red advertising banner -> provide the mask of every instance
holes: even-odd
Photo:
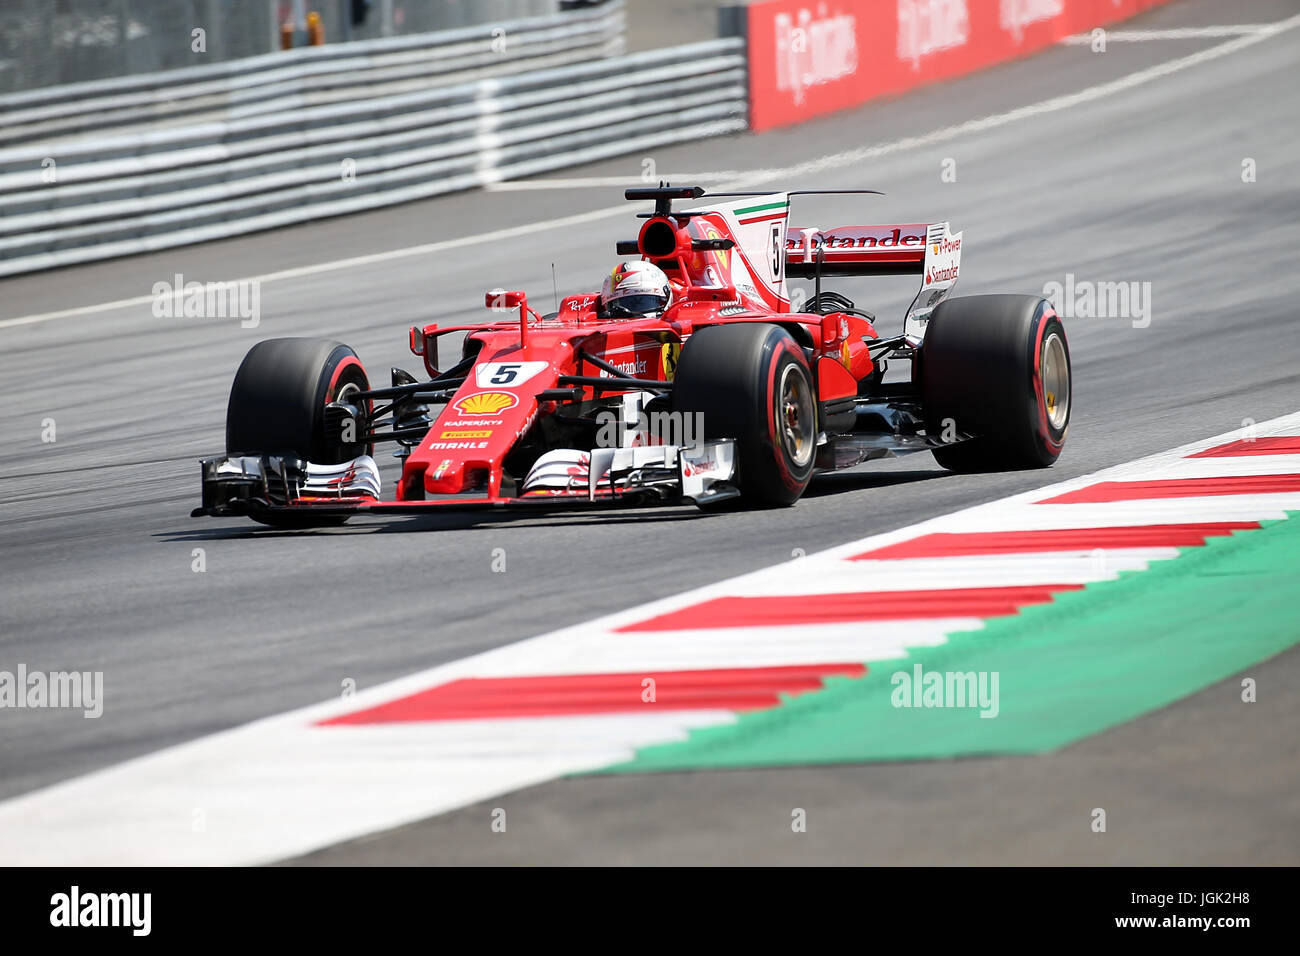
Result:
[[[1035,52],[1068,36],[1118,21],[1171,0],[767,0],[746,7],[752,129],[762,130],[797,122]]]

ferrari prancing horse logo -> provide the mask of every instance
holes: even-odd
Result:
[[[661,349],[661,363],[665,381],[673,381],[677,367],[682,345],[678,342],[666,342]]]
[[[714,226],[710,224],[704,228],[705,238],[713,240],[719,240],[724,238],[721,232]],[[721,262],[724,269],[730,269],[730,252],[726,250],[716,250],[717,258]]]

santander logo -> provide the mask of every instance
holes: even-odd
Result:
[[[969,38],[969,17],[966,0],[898,0],[897,57],[902,61],[911,60],[914,71],[919,69],[921,59],[928,54],[964,45]]]
[[[827,3],[819,3],[814,11],[801,7],[793,17],[784,11],[774,17],[776,86],[779,91],[791,93],[796,104],[803,104],[806,88],[838,80],[856,73],[858,57],[855,16],[830,12]]]
[[[934,283],[939,282],[956,279],[960,270],[956,265],[945,268],[932,268],[926,270],[924,285],[928,286]]]

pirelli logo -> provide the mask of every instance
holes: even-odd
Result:
[[[440,435],[440,440],[468,440],[490,438],[493,432],[490,428],[486,430],[461,430],[443,431]]]

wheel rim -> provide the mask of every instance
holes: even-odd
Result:
[[[805,466],[812,458],[815,441],[814,431],[815,419],[810,390],[797,365],[791,364],[786,366],[782,373],[779,391],[780,432],[782,444],[787,454],[797,466]]]
[[[337,459],[341,463],[357,456],[371,453],[373,447],[358,440],[351,442],[341,441],[335,446],[331,457]],[[367,383],[358,380],[342,380],[336,387],[333,398],[326,396],[328,401],[344,403],[351,403],[355,401],[354,396],[361,392]],[[367,401],[362,414],[368,416],[370,409]],[[352,370],[344,374],[346,379]]]
[[[1061,431],[1068,420],[1071,394],[1070,371],[1068,359],[1063,340],[1059,334],[1052,332],[1047,338],[1044,344],[1041,375],[1044,394],[1044,401],[1049,423],[1054,430]]]
[[[357,394],[362,390],[360,385],[355,382],[349,381],[344,383],[336,389],[336,393],[332,399],[327,396],[327,401],[345,403],[350,402],[353,396]]]

